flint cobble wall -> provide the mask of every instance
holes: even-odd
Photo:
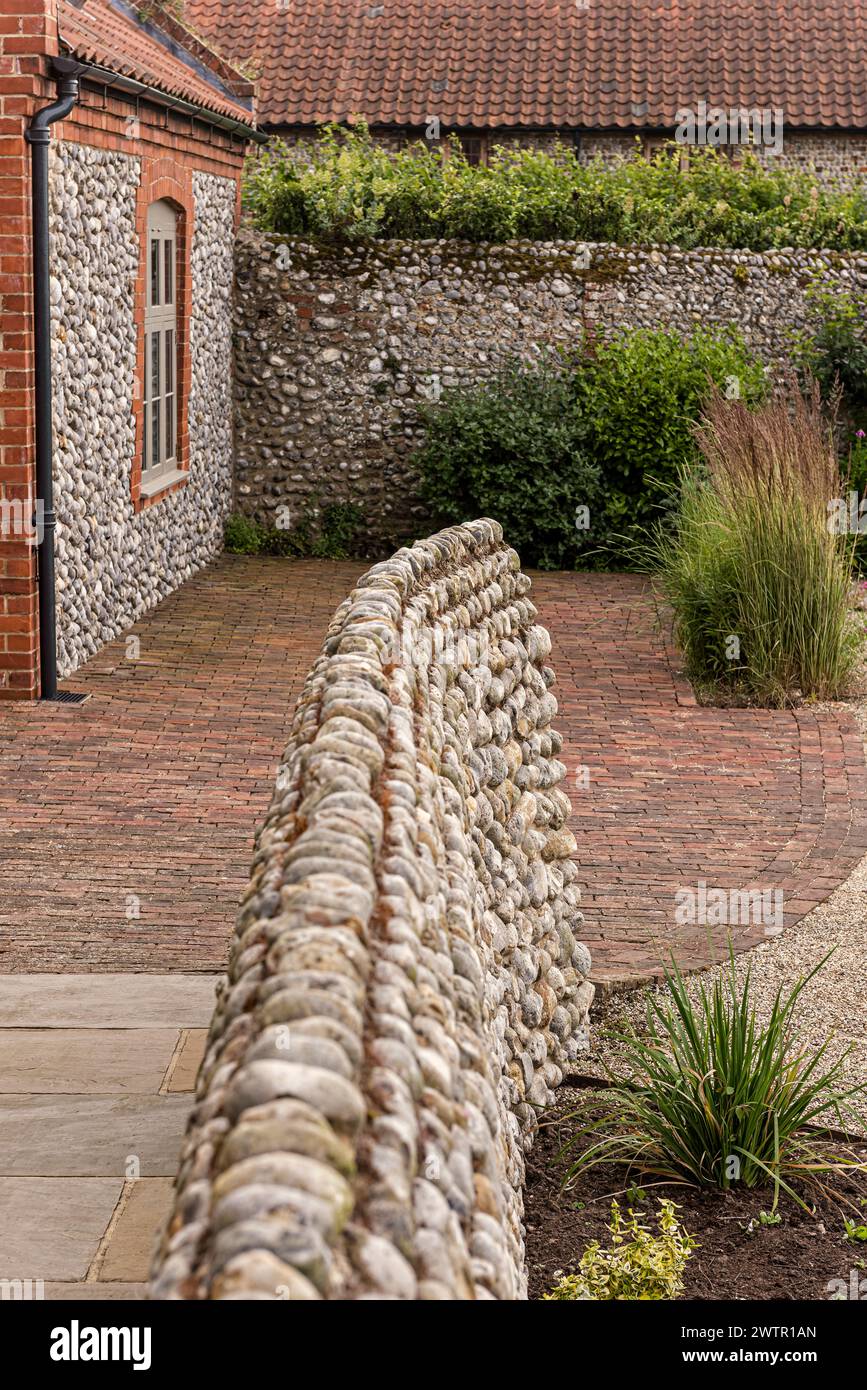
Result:
[[[335,249],[243,230],[236,249],[236,507],[267,525],[294,525],[334,500],[354,502],[365,517],[358,539],[374,555],[425,532],[427,520],[411,455],[423,438],[418,408],[449,387],[483,381],[509,358],[536,359],[553,348],[574,346],[586,329],[604,335],[622,327],[670,327],[687,334],[698,325],[722,328],[733,323],[770,367],[781,368],[790,354],[793,335],[808,325],[806,290],[816,277],[848,289],[867,285],[867,256],[826,252],[645,249],[576,243],[461,244],[447,241],[381,242]]]
[[[160,1298],[511,1299],[525,1297],[521,1219],[523,1166],[536,1115],[588,1040],[590,954],[574,935],[582,923],[557,732],[547,632],[537,624],[528,580],[495,522],[479,521],[443,532],[373,567],[339,608],[302,694],[243,902],[181,1156],[175,1207],[155,1263],[153,1295]]]

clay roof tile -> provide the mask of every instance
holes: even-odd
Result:
[[[577,0],[445,0],[434,7],[426,0],[240,0],[186,0],[184,17],[230,61],[258,61],[258,112],[264,124],[307,125],[343,115],[335,73],[351,78],[369,123],[391,123],[395,112],[415,112],[416,123],[437,114],[445,126],[503,124],[502,112],[528,126],[672,128],[677,109],[704,100],[710,105],[780,106],[788,126],[867,127],[867,92],[862,68],[867,44],[867,0],[765,0],[749,7],[735,0],[592,0],[582,9]],[[434,93],[431,85],[448,74],[448,87]]]
[[[142,0],[137,10],[120,0],[58,0],[57,21],[61,52],[194,104],[253,126],[253,86],[246,78],[161,5]]]

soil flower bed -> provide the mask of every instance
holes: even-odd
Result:
[[[677,1204],[679,1225],[698,1242],[686,1266],[682,1300],[822,1300],[867,1297],[867,1243],[854,1234],[867,1220],[867,1172],[855,1170],[829,1175],[824,1181],[825,1196],[818,1196],[814,1187],[799,1193],[815,1210],[806,1211],[781,1192],[777,1213],[772,1213],[773,1189],[708,1190],[670,1183],[641,1182],[639,1175],[625,1180],[622,1168],[608,1165],[582,1171],[565,1189],[562,1184],[574,1152],[564,1159],[559,1153],[576,1128],[575,1115],[587,1101],[587,1091],[562,1088],[559,1106],[543,1118],[527,1167],[525,1194],[525,1223],[530,1299],[539,1299],[555,1285],[561,1274],[576,1273],[581,1255],[593,1239],[607,1245],[612,1195],[624,1209],[632,1206],[641,1217],[654,1223],[661,1199],[670,1198]],[[867,1160],[867,1146],[847,1148],[846,1156],[861,1162]]]

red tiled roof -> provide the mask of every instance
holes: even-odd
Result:
[[[712,105],[782,107],[787,125],[813,127],[867,126],[867,0],[589,0],[345,0],[185,0],[185,18],[231,60],[253,60],[258,70],[258,114],[262,123],[305,125],[363,115],[371,124],[422,125],[435,115],[447,126],[540,126],[610,128],[673,128],[679,107],[695,108],[702,98]]]
[[[127,77],[204,108],[253,125],[254,120],[249,99],[246,106],[240,94],[253,90],[249,83],[176,20],[155,5],[140,4],[138,11],[123,3],[110,0],[59,0],[57,8],[60,51]],[[139,12],[151,16],[143,22]]]

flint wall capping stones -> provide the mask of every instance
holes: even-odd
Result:
[[[575,936],[582,922],[555,715],[549,639],[529,598],[530,582],[496,522],[482,520],[441,532],[371,568],[338,610],[301,696],[242,904],[181,1156],[174,1209],[153,1266],[152,1297],[173,1299],[517,1299],[526,1297],[521,1219],[524,1157],[538,1112],[588,1040],[590,954]]]

